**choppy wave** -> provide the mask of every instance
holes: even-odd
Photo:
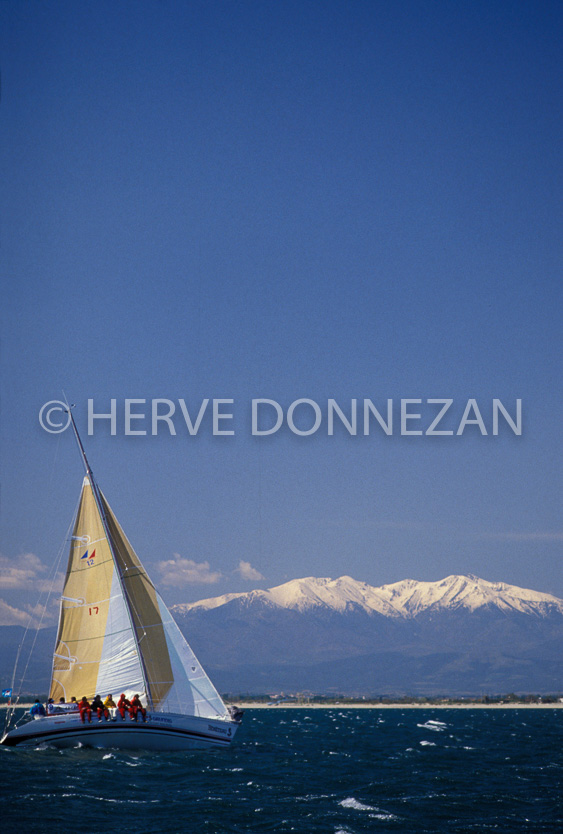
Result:
[[[447,724],[444,722],[436,720],[428,720],[424,723],[418,723],[416,727],[427,729],[438,732],[443,732],[447,728]]]
[[[348,808],[352,808],[355,810],[368,811],[377,809],[372,806],[362,803],[352,797],[350,797],[343,800],[338,803],[343,807]]]
[[[0,806],[3,834],[36,834],[70,828],[93,834],[100,831],[171,834],[180,832],[220,834],[279,831],[309,834],[359,834],[376,831],[427,832],[473,832],[493,830],[498,834],[537,833],[563,830],[563,815],[558,804],[558,791],[563,773],[563,711],[471,710],[287,710],[279,706],[274,710],[248,710],[232,750],[133,754],[118,750],[93,750],[82,747],[61,751],[46,747],[27,750],[0,747],[0,763],[4,762]]]

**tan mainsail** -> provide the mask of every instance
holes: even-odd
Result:
[[[85,478],[80,503],[74,527],[62,599],[58,634],[53,664],[53,673],[50,696],[58,701],[61,696],[68,700],[74,695],[78,700],[84,695],[89,697],[95,694],[108,619],[108,613],[115,568],[111,552],[95,501],[90,482]]]

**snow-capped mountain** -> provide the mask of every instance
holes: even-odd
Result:
[[[308,577],[296,579],[270,589],[227,595],[173,607],[173,614],[189,642],[224,692],[301,691],[345,693],[477,694],[507,692],[557,692],[563,690],[563,601],[551,595],[468,576],[450,576],[436,582],[422,582],[409,579],[376,588],[345,575],[337,579]]]
[[[551,595],[498,582],[490,582],[471,575],[465,576],[451,575],[440,581],[426,582],[409,579],[379,587],[374,587],[345,575],[336,579],[310,577],[293,580],[270,589],[225,595],[192,603],[173,606],[172,610],[180,616],[191,612],[215,609],[237,600],[246,607],[258,604],[302,612],[325,609],[342,613],[355,608],[393,618],[411,619],[424,612],[453,611],[462,609],[472,611],[486,607],[508,612],[516,612],[541,616],[554,612],[563,613],[563,601]]]

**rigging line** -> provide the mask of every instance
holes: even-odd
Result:
[[[141,651],[141,644],[148,635],[147,630],[155,626],[165,629],[159,600],[161,599],[152,580],[138,557],[124,530],[120,526],[117,518],[113,516],[118,529],[120,543],[125,549],[126,553],[135,557],[137,563],[125,568],[121,576],[123,589],[127,581],[128,592],[125,596],[128,604],[135,615],[139,624],[139,632],[143,632],[139,638],[136,627],[133,623],[134,637],[136,639],[143,671],[145,670],[147,662],[153,665],[158,665],[159,655],[154,653],[151,641],[147,641]],[[141,612],[136,603],[136,593],[134,587],[130,588],[127,579],[141,577],[155,593],[157,613],[161,617],[160,621],[149,625],[144,624]],[[152,702],[152,694],[149,689],[147,672],[147,698]],[[110,512],[112,512],[107,500],[99,490]],[[146,592],[146,588],[142,589]],[[154,707],[154,703],[150,703]]]
[[[26,626],[16,654],[11,683],[12,692],[15,688],[15,682],[20,655],[33,619],[33,614],[30,610]],[[29,655],[25,670],[20,682],[20,690],[15,696],[13,709],[7,709],[5,724],[8,724],[17,703],[18,703],[29,660],[34,648],[35,641],[34,639]],[[55,449],[55,457],[51,466],[51,470],[49,480],[47,487],[50,492],[60,441],[60,437],[58,437]],[[60,561],[60,554],[52,576],[48,574],[47,581],[49,582],[53,580]],[[41,603],[42,592],[40,592],[39,597],[35,605],[33,610],[37,609]],[[48,595],[44,605],[45,610],[49,600]],[[62,551],[63,544],[59,553]]]
[[[6,726],[8,727],[14,714],[21,695],[21,690],[26,679],[27,672],[35,647],[38,635],[43,623],[46,614],[49,601],[54,589],[53,584],[57,575],[64,550],[66,544],[69,539],[72,527],[74,522],[71,520],[65,537],[60,546],[56,560],[52,564],[51,570],[47,577],[47,587],[46,591],[41,591],[33,611],[40,606],[43,594],[46,593],[46,599],[42,606],[42,611],[28,655],[25,667],[21,676],[18,689],[16,696],[6,717]],[[28,633],[31,628],[33,613],[30,612],[26,627],[16,655],[12,677],[11,685],[12,689],[17,688],[15,684],[19,659]],[[75,513],[78,507],[77,502]]]
[[[136,596],[134,588],[129,588],[128,579],[142,576],[156,593],[155,587],[143,566],[140,562],[125,569],[122,573],[115,559],[123,591],[123,595],[127,605],[136,617],[139,624],[138,630],[143,632],[139,638],[136,625],[132,621],[133,634],[137,644],[142,671],[147,673],[145,682],[147,693],[147,697],[153,706],[149,684],[145,658],[154,664],[156,659],[152,655],[150,640],[146,647],[141,651],[141,642],[148,636],[146,630],[149,626],[143,624],[141,613],[137,606],[135,596]],[[114,520],[119,528],[119,538],[126,551],[132,553],[139,561],[135,551],[114,515]],[[104,495],[100,491],[108,508],[111,512]],[[114,542],[109,545],[113,552]],[[130,570],[136,571],[132,574],[128,574]],[[128,590],[125,594],[125,586]],[[156,623],[157,626],[163,623]]]
[[[41,595],[46,592],[46,599],[42,606],[42,611],[39,620],[39,624],[35,632],[35,636],[24,672],[22,678],[22,685],[24,680],[37,637],[45,617],[48,603],[53,592],[53,585],[62,557],[65,545],[68,540],[70,532],[73,522],[71,521],[65,538],[59,550],[56,561],[53,566],[51,574],[47,578],[47,590],[41,593],[39,599],[35,607],[41,606]],[[31,621],[31,614],[26,631],[29,630]]]
[[[119,580],[125,605],[129,615],[130,625],[131,631],[136,644],[140,666],[149,706],[153,706],[148,674],[143,653],[140,647],[140,643],[142,639],[138,637],[137,629],[133,616],[134,613],[142,627],[141,617],[136,607],[134,600],[126,589],[125,582],[127,578],[126,573],[123,573],[116,555],[117,548],[111,535],[106,513],[102,499],[102,495],[97,484],[94,479],[92,474],[90,474],[92,490],[103,526],[106,533],[107,542],[113,557],[114,563]]]
[[[131,568],[126,567],[124,571],[121,575],[121,584],[123,589],[127,581],[127,594],[123,593],[127,603],[136,617],[139,624],[138,629],[133,622],[132,626],[135,640],[139,649],[140,660],[144,669],[145,658],[149,661],[154,664],[156,661],[151,650],[150,640],[141,650],[141,644],[148,635],[147,630],[150,626],[143,624],[141,613],[137,606],[136,602],[134,589],[130,589],[127,580],[132,576],[127,571],[134,570],[133,577],[137,577],[142,576],[152,589],[156,591],[152,582],[143,566],[139,563]],[[125,551],[129,550],[136,556],[134,549],[121,528],[120,529],[120,538],[121,542],[125,547]],[[152,696],[148,686],[146,684],[148,700],[152,701]],[[142,629],[142,633],[139,638],[138,634]],[[161,623],[157,623],[154,625],[161,625]]]
[[[137,563],[125,568],[121,574],[122,588],[127,587],[128,591],[126,597],[127,603],[136,617],[139,624],[139,632],[143,631],[141,637],[137,637],[137,630],[134,630],[134,637],[138,644],[141,663],[144,672],[147,663],[153,667],[158,665],[160,655],[157,651],[153,651],[153,646],[150,640],[144,642],[142,652],[140,649],[145,637],[149,636],[147,629],[158,627],[165,629],[160,602],[161,598],[145,567],[141,562],[127,535],[114,515],[114,521],[118,528],[119,537],[121,544],[125,549],[126,553],[132,554],[135,558]],[[136,594],[134,587],[130,587],[129,579],[141,576],[156,596],[156,610],[161,621],[146,625],[143,620],[140,610],[137,605]],[[95,484],[110,512],[112,511],[104,495]],[[147,672],[147,697],[152,702],[152,695],[149,689]],[[145,593],[148,589],[142,588]],[[136,629],[134,623],[132,628]]]
[[[149,707],[153,709],[153,704],[148,675],[143,654],[140,648],[133,616],[133,611],[139,617],[138,612],[133,608],[132,603],[125,588],[123,575],[118,561],[116,557],[116,548],[112,538],[102,495],[87,458],[72,413],[72,407],[67,400],[68,412],[76,440],[78,444],[97,508],[113,558],[130,622],[131,630],[136,644],[139,661]]]
[[[110,534],[110,530],[104,504],[109,507],[98,486],[87,458],[71,411],[72,407],[65,398],[74,432],[92,488],[93,493],[101,520],[105,530],[108,543],[113,556],[121,586],[123,595],[129,615],[132,632],[137,646],[137,651],[145,686],[149,706],[154,707],[145,658],[154,664],[159,659],[153,656],[149,642],[143,653],[140,647],[140,642],[146,634],[141,615],[137,607],[134,595],[130,595],[125,583],[128,577],[126,572],[122,572],[116,556],[115,544]],[[149,585],[156,591],[155,587],[143,566],[139,564],[137,568]],[[124,540],[122,544],[133,553],[135,552],[126,535],[120,527],[119,531]],[[132,614],[136,616],[143,634],[139,640],[136,626]]]
[[[59,567],[66,541],[68,540],[70,531],[72,524],[72,520],[66,535],[59,549],[58,556],[51,569],[51,571],[47,578],[47,597],[43,606],[43,611],[39,621],[39,625],[35,631],[35,636],[31,647],[28,654],[27,662],[22,675],[20,679],[18,691],[10,714],[10,720],[20,699],[21,691],[26,678],[27,671],[35,646],[36,641],[46,612],[47,607],[53,588],[52,586]],[[15,684],[19,659],[29,631],[31,627],[33,613],[31,612],[21,641],[18,650],[15,661],[12,679],[12,689],[15,689]],[[41,603],[42,591],[34,608],[38,608]]]

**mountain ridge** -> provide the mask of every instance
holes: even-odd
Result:
[[[552,595],[500,582],[492,582],[470,575],[449,575],[441,580],[430,582],[408,579],[377,587],[345,575],[335,579],[324,577],[306,577],[292,580],[269,589],[227,594],[190,603],[171,605],[173,613],[180,616],[216,609],[236,601],[239,607],[253,607],[260,604],[269,607],[303,612],[319,610],[342,612],[355,608],[369,614],[377,614],[394,619],[413,619],[421,614],[460,610],[473,611],[490,608],[542,617],[555,613],[563,614],[563,600]]]
[[[336,579],[309,577],[293,580],[270,589],[232,594],[172,607],[172,612],[184,634],[223,692],[301,691],[358,694],[441,694],[470,695],[499,692],[560,692],[563,686],[560,658],[563,650],[563,601],[552,595],[478,577],[453,575],[432,583],[409,579],[377,588],[345,576]]]

